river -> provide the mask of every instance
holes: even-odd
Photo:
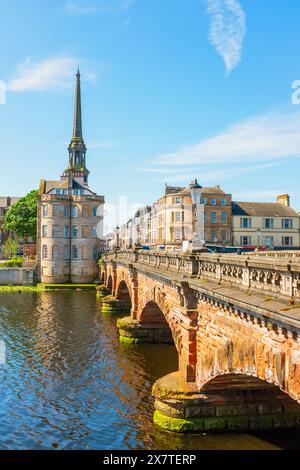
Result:
[[[6,345],[6,363],[0,365],[0,422],[1,426],[0,449],[165,449],[300,449],[300,431],[278,431],[250,434],[218,434],[178,435],[164,432],[156,428],[152,423],[153,403],[150,386],[160,377],[177,369],[177,355],[174,347],[167,345],[141,345],[135,346],[119,344],[116,317],[101,313],[101,305],[93,292],[62,291],[56,292],[0,294],[0,338]]]

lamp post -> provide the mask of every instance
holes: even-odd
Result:
[[[191,194],[192,203],[194,207],[195,213],[195,223],[194,240],[198,240],[200,238],[204,239],[204,236],[200,237],[200,210],[201,194],[201,190],[202,188],[198,183],[196,178],[195,180],[191,182],[189,186]]]
[[[115,229],[116,235],[116,249],[119,249],[119,237],[120,227],[117,225]]]
[[[259,251],[260,247],[260,240],[261,230],[259,228],[256,230],[257,238],[257,251]]]

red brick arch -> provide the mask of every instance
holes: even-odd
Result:
[[[117,300],[119,300],[123,302],[130,303],[131,305],[132,301],[131,299],[132,293],[131,295],[131,290],[124,279],[123,279],[118,282],[116,292],[116,296]]]

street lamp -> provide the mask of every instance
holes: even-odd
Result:
[[[115,229],[116,235],[116,248],[119,249],[119,237],[120,227],[117,225]]]
[[[260,245],[260,240],[261,230],[259,228],[256,230],[257,238],[257,251],[259,251]]]
[[[201,196],[201,192],[202,188],[198,183],[196,178],[195,180],[191,182],[189,186],[191,194],[192,204],[194,205],[195,211],[195,227],[194,238],[195,240],[199,239],[200,235],[200,229],[199,231],[200,221],[200,212],[199,207],[200,209]]]

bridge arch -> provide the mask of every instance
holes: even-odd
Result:
[[[110,291],[112,290],[113,282],[112,275],[109,275],[107,281],[107,289],[111,290]]]
[[[116,295],[116,299],[125,303],[129,305],[130,304],[131,305],[132,304],[131,300],[131,296],[130,291],[128,287],[126,282],[123,280],[121,280],[117,288]]]

